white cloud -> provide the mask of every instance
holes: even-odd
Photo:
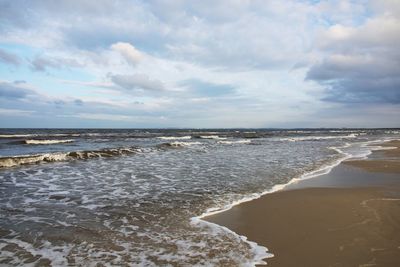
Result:
[[[111,45],[111,49],[117,52],[130,64],[134,66],[138,64],[143,58],[143,54],[137,50],[134,46],[128,43],[120,42]]]
[[[116,114],[96,113],[78,113],[70,116],[83,119],[98,120],[102,120],[121,121],[131,121],[135,119],[134,117],[126,115]]]
[[[28,116],[35,112],[35,111],[30,110],[14,109],[8,109],[0,108],[0,114],[4,116]]]

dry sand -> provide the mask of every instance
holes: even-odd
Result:
[[[267,247],[274,257],[267,260],[268,266],[295,266],[299,267],[328,266],[385,266],[396,267],[400,266],[400,169],[396,167],[399,161],[399,152],[388,151],[373,153],[373,160],[355,161],[346,164],[360,168],[358,172],[376,176],[376,180],[386,177],[381,171],[392,174],[392,178],[399,174],[399,181],[394,184],[391,179],[391,187],[366,186],[360,182],[360,186],[344,182],[352,180],[352,172],[338,172],[342,175],[348,175],[347,179],[338,176],[340,183],[333,187],[310,187],[309,180],[306,188],[281,191],[265,195],[259,199],[238,205],[228,211],[208,217],[207,220],[227,227],[239,234],[247,236],[251,240]],[[385,143],[385,146],[400,146],[400,142]],[[383,164],[392,164],[384,168]],[[324,179],[324,175],[315,180]]]

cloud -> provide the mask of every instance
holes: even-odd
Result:
[[[392,106],[391,113],[399,102],[399,73],[400,51],[397,47],[400,41],[399,22],[400,2],[391,0],[343,1],[330,0],[322,1],[273,0],[269,1],[219,1],[143,0],[90,1],[37,1],[0,1],[0,46],[0,62],[19,68],[0,67],[1,75],[10,80],[25,80],[34,82],[36,87],[22,83],[9,82],[0,86],[1,108],[33,110],[49,119],[59,115],[70,114],[69,121],[96,122],[87,116],[73,117],[74,114],[113,114],[118,118],[148,115],[145,120],[147,126],[192,126],[197,127],[218,126],[249,126],[270,127],[274,125],[301,126],[298,122],[308,122],[313,127],[325,119],[319,111],[326,106],[335,107],[328,111],[337,116],[329,120],[340,127],[340,119],[349,118],[359,121],[367,106]],[[131,121],[120,119],[121,124],[112,124],[110,120],[98,120],[98,125],[131,126]],[[345,111],[357,113],[354,117],[332,112],[336,108],[353,106]],[[384,108],[376,108],[376,118],[381,117],[386,123],[387,113]],[[53,71],[52,75],[43,75],[37,72]],[[160,115],[168,119],[161,122]]]
[[[33,70],[38,71],[46,71],[47,68],[54,68],[58,69],[61,68],[61,64],[55,60],[47,58],[39,57],[35,57],[31,62]]]
[[[191,79],[180,82],[179,84],[185,88],[186,92],[192,95],[195,95],[212,97],[228,95],[232,96],[235,92],[235,87],[231,85],[227,84],[218,84],[204,81],[196,79]]]
[[[34,96],[38,94],[34,91],[25,87],[24,85],[25,84],[18,81],[12,83],[5,81],[0,81],[0,98],[7,99],[21,99],[25,98],[29,96]]]
[[[13,109],[8,109],[0,108],[0,114],[4,116],[28,116],[34,113],[35,112],[31,110]]]
[[[135,117],[127,115],[116,114],[96,113],[80,113],[69,116],[70,117],[74,117],[83,119],[96,120],[116,121],[131,121],[135,120]]]
[[[315,81],[325,88],[325,94],[322,99],[326,101],[350,103],[383,103],[400,104],[400,52],[399,48],[400,40],[400,12],[387,9],[357,26],[332,25],[319,37],[317,46],[323,56],[308,71],[305,79]],[[397,2],[397,10],[400,10],[400,2]],[[386,1],[393,6],[394,2]]]
[[[138,64],[143,58],[143,56],[135,47],[128,43],[120,42],[111,45],[111,49],[117,52],[130,64],[134,66]]]
[[[30,84],[25,81],[17,80],[13,82],[5,81],[0,81],[0,101],[5,105],[26,107],[31,106],[39,107],[44,110],[48,109],[49,111],[53,106],[58,108],[66,106],[83,106],[84,102],[80,98],[60,97],[56,97],[44,94],[39,92]]]
[[[147,91],[161,91],[165,90],[165,88],[162,82],[158,80],[154,79],[150,79],[146,74],[133,74],[131,75],[111,75],[111,81],[115,84],[124,89],[129,90],[135,90],[139,89]]]
[[[75,105],[80,106],[84,105],[84,101],[83,101],[80,99],[75,99],[73,102]]]
[[[0,62],[7,64],[13,65],[15,66],[19,66],[21,63],[21,59],[16,55],[8,52],[2,49],[0,49]]]
[[[37,56],[32,60],[31,61],[31,66],[34,71],[42,71],[42,72],[46,71],[51,68],[55,69],[59,69],[67,67],[82,67],[83,65],[82,63],[78,62],[78,60],[71,58],[57,58],[46,56],[40,55],[42,56]]]
[[[121,55],[129,64],[136,65],[140,62],[143,54],[155,55],[171,59],[190,61],[206,66],[214,66],[231,69],[262,68],[272,69],[290,66],[303,59],[303,53],[311,44],[307,42],[308,32],[304,29],[311,25],[305,18],[314,16],[312,5],[299,1],[222,1],[218,3],[214,1],[169,1],[165,4],[161,1],[140,2],[122,1],[99,1],[94,4],[89,1],[82,1],[78,4],[67,1],[57,1],[57,5],[49,1],[42,1],[31,3],[27,6],[16,0],[7,5],[15,16],[7,16],[9,34],[3,36],[2,40],[16,40],[27,43],[45,39],[49,46],[91,51],[110,47]],[[16,37],[25,33],[24,29],[18,21],[31,25],[25,29],[34,28],[38,36],[32,41]],[[277,48],[280,52],[276,53]]]

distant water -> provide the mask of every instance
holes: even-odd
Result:
[[[79,265],[87,266],[116,265],[168,265],[177,266],[200,265],[237,266],[250,265],[266,255],[263,249],[218,226],[206,223],[197,217],[205,212],[226,207],[243,199],[256,196],[290,180],[316,170],[333,165],[345,157],[363,157],[370,152],[365,145],[374,141],[400,138],[400,131],[391,129],[369,130],[362,129],[350,130],[325,129],[319,130],[207,130],[61,130],[1,129],[0,134],[0,265],[48,266]]]

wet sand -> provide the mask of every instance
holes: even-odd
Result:
[[[256,200],[240,204],[225,212],[208,217],[207,220],[227,227],[239,234],[246,236],[251,240],[267,247],[274,257],[267,260],[268,266],[364,266],[400,266],[400,187],[399,148],[394,150],[376,151],[367,160],[347,161],[333,169],[331,173],[293,185],[281,191],[266,195]],[[400,147],[400,141],[384,143],[384,146],[393,146]]]
[[[342,164],[347,164],[353,166],[358,167],[370,172],[396,173],[400,173],[400,141],[396,140],[382,144],[383,147],[397,147],[396,149],[384,150],[374,152],[370,159],[364,160],[356,160],[346,161]]]

